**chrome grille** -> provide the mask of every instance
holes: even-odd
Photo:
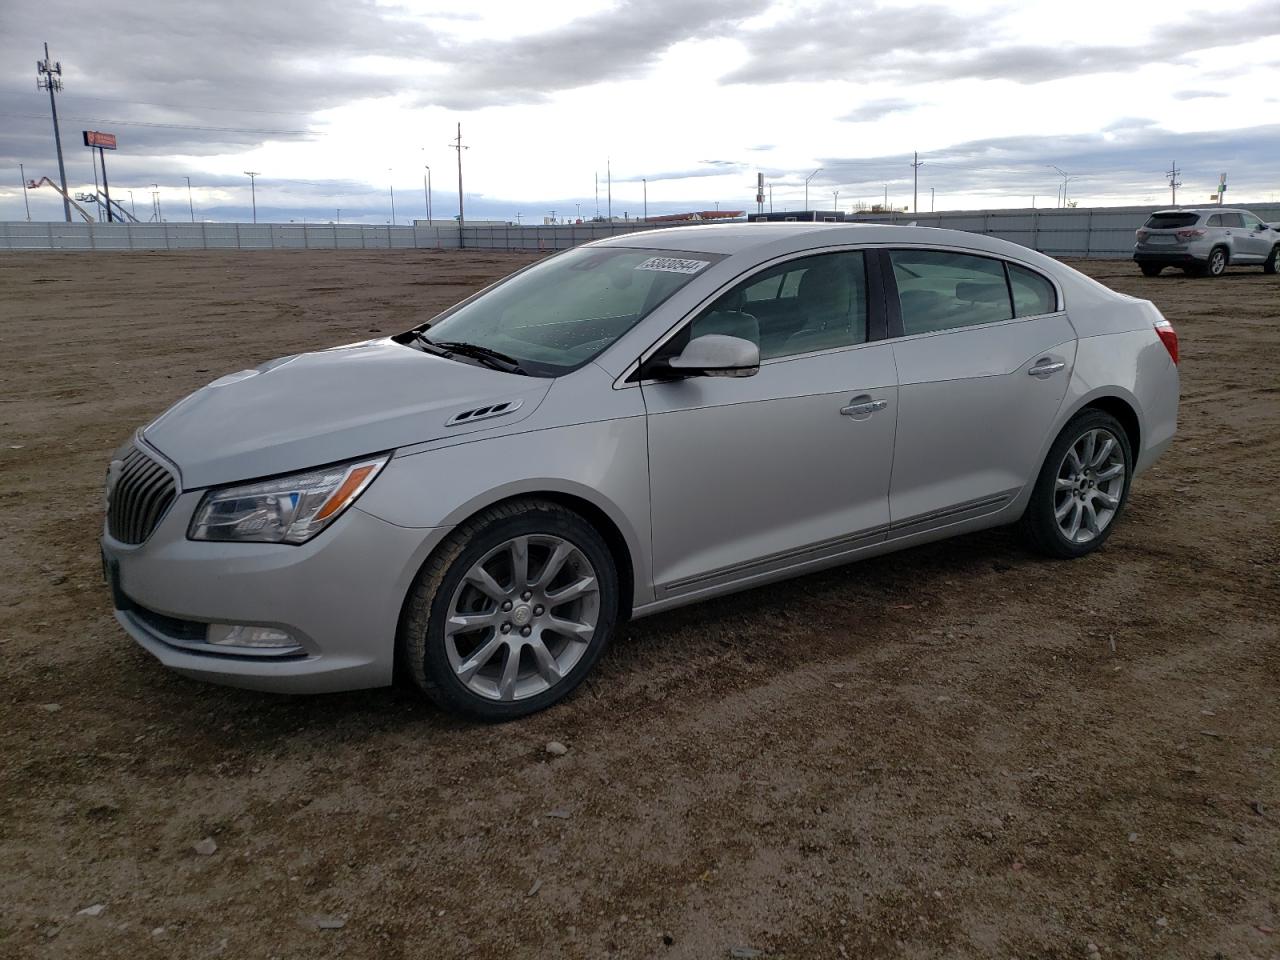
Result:
[[[110,494],[107,514],[108,528],[113,538],[126,544],[140,544],[149,537],[176,498],[176,485],[170,471],[135,446],[125,457],[117,480]]]

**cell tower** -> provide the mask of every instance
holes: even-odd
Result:
[[[37,90],[48,90],[50,101],[61,186],[64,206],[64,214],[66,222],[71,223],[71,210],[66,178],[56,106],[55,93],[62,91],[62,68],[60,62],[51,62],[47,41],[44,45],[45,58],[41,61],[37,61]]]

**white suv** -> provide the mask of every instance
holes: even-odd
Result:
[[[1220,276],[1228,265],[1261,265],[1265,273],[1276,274],[1280,247],[1280,231],[1245,210],[1212,207],[1204,209],[1177,209],[1156,211],[1137,232],[1134,257],[1145,276],[1155,277],[1166,266],[1180,266],[1187,274]]]

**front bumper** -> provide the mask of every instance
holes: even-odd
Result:
[[[116,618],[128,634],[166,666],[194,678],[241,687],[282,693],[315,693],[383,686],[392,682],[396,633],[403,601],[418,569],[448,528],[403,528],[352,508],[309,543],[299,545],[191,541],[186,538],[186,528],[203,491],[182,493],[148,540],[136,546],[120,543],[104,527],[102,548],[113,591]],[[245,655],[207,651],[200,640],[203,623],[256,624],[289,631],[301,648],[289,655],[268,652]]]

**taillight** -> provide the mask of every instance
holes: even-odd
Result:
[[[1180,230],[1176,231],[1176,236],[1181,239],[1187,240],[1200,238],[1205,236],[1207,232],[1203,229],[1193,228]]]
[[[1149,231],[1145,229],[1138,229],[1136,232],[1136,236],[1137,240],[1142,241],[1146,240],[1149,235]]]
[[[1166,319],[1162,319],[1154,323],[1155,330],[1176,366],[1179,362],[1179,346],[1177,334],[1171,323]]]

